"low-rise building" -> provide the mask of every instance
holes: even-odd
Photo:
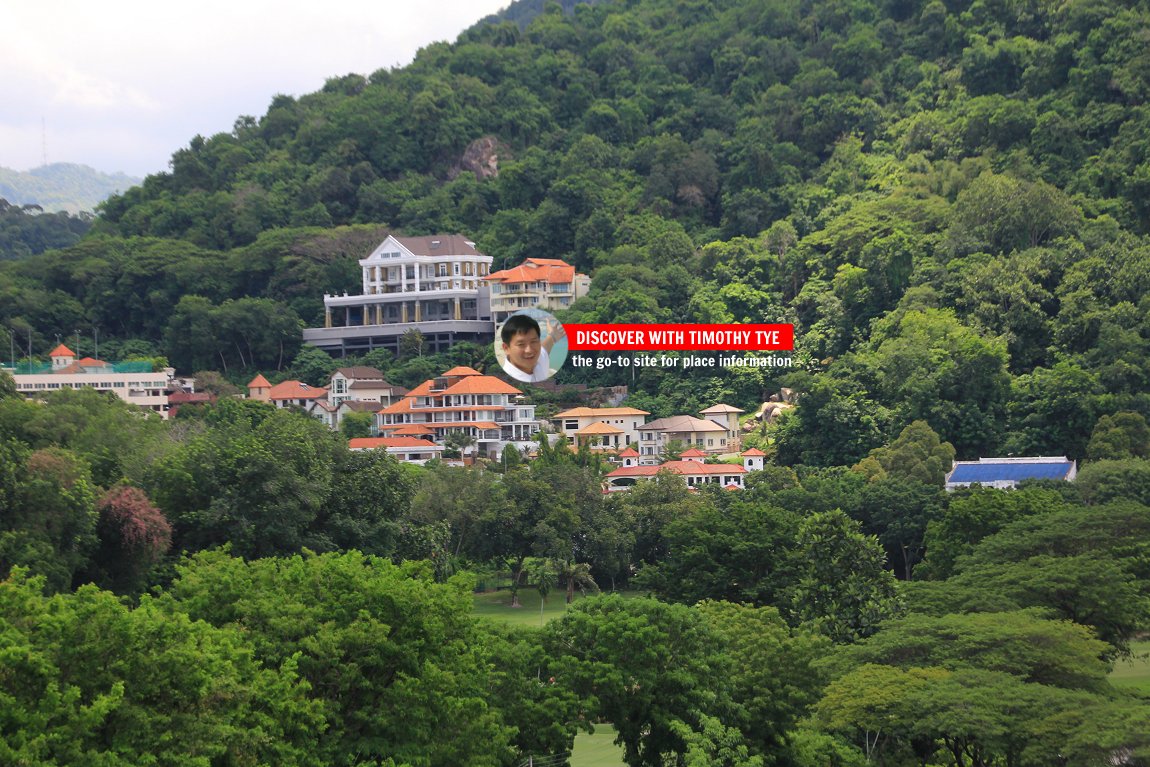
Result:
[[[576,300],[589,292],[591,280],[588,276],[577,272],[573,266],[559,259],[529,258],[522,264],[512,268],[494,272],[483,279],[490,285],[490,302],[494,323],[499,324],[514,312],[532,308],[550,311],[566,309]]]
[[[742,489],[747,471],[743,465],[723,464],[708,464],[692,459],[682,460],[668,461],[658,465],[626,465],[609,472],[606,477],[606,488],[608,492],[628,490],[640,481],[653,478],[661,471],[669,471],[683,477],[689,488],[697,488],[711,483],[729,489]]]
[[[977,485],[1002,489],[1012,489],[1024,480],[1035,479],[1073,481],[1077,473],[1076,462],[1064,456],[1035,457],[980,458],[976,461],[955,461],[952,469],[946,478],[945,488],[949,491],[962,487]]]
[[[168,368],[161,372],[154,372],[150,362],[109,362],[89,357],[77,359],[74,352],[61,343],[50,353],[51,363],[47,365],[18,365],[7,370],[12,374],[18,392],[27,397],[32,397],[63,389],[91,389],[112,393],[122,400],[167,418],[169,405],[168,393],[174,386],[175,369]]]
[[[583,441],[612,448],[622,448],[639,443],[639,428],[650,413],[635,408],[625,407],[593,408],[587,407],[578,407],[560,412],[550,419],[557,432],[564,434],[575,445]]]
[[[375,438],[354,438],[349,441],[349,449],[355,451],[383,449],[389,454],[404,462],[422,465],[429,460],[442,458],[444,446],[436,444],[427,440],[410,437],[377,437]]]
[[[732,447],[728,428],[711,420],[698,418],[687,415],[679,415],[655,420],[638,427],[641,462],[646,465],[658,463],[670,443],[677,442],[686,448],[694,447],[713,455],[732,451]]]

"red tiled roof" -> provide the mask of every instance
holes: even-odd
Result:
[[[618,453],[618,457],[638,457],[641,455],[632,447],[628,447],[620,453]]]
[[[707,458],[707,453],[696,448],[692,448],[682,452],[679,458]]]
[[[458,366],[449,370],[442,374],[443,377],[476,376],[482,375],[480,372],[470,367],[464,366]]]
[[[271,386],[270,382],[261,374],[257,374],[247,386],[249,388],[270,388]]]
[[[92,358],[88,357],[71,363],[66,366],[51,371],[56,374],[63,374],[82,373],[86,369],[111,367],[110,363]]]
[[[753,448],[748,450],[741,453],[742,456],[761,456],[765,457],[765,453],[755,448]]]
[[[168,400],[170,405],[198,403],[214,403],[217,399],[216,395],[209,392],[198,392],[190,393],[182,391],[175,391],[168,395]]]
[[[50,357],[65,356],[74,357],[75,353],[63,344],[59,344],[55,349],[50,352]]]

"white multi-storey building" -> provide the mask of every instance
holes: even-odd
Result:
[[[81,389],[88,388],[112,393],[121,399],[167,418],[169,389],[173,386],[174,370],[170,368],[162,372],[152,372],[150,363],[112,363],[92,358],[76,359],[74,352],[61,343],[50,353],[51,365],[39,369],[33,368],[21,372],[19,367],[11,370],[18,392],[29,398],[62,389]]]
[[[341,356],[348,352],[358,353],[379,347],[397,351],[401,337],[410,330],[419,330],[430,352],[445,350],[460,341],[491,342],[494,333],[489,288],[483,280],[490,272],[492,258],[477,251],[474,243],[459,235],[438,235],[422,237],[397,237],[390,235],[359,263],[362,271],[362,293],[358,295],[324,295],[325,327],[305,329],[304,342]]]

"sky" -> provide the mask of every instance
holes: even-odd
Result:
[[[115,0],[105,3],[70,0],[0,0],[0,141],[0,166],[24,172],[46,163],[67,162],[87,165],[103,172],[142,176],[167,170],[170,156],[198,134],[207,136],[230,131],[239,115],[263,116],[275,94],[298,96],[320,90],[326,79],[352,73],[364,74],[409,64],[418,49],[436,41],[454,41],[461,31],[510,4],[510,0],[346,0],[330,3],[289,0],[202,0],[192,3],[169,0]]]

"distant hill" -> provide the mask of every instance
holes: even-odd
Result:
[[[52,163],[24,173],[0,166],[0,197],[16,205],[39,204],[45,211],[76,213],[95,210],[96,205],[115,193],[121,193],[140,183],[141,179],[121,173],[109,175],[84,165],[68,163]]]

